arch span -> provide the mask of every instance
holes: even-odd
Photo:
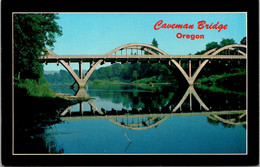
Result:
[[[114,49],[106,54],[109,55],[110,55],[119,51],[126,49],[136,49],[142,51],[142,50],[147,52],[153,55],[157,54],[153,51],[157,51],[159,54],[163,55],[167,55],[167,53],[160,49],[154,46],[148,44],[140,43],[131,43],[129,44],[123,45]]]
[[[247,46],[246,45],[238,44],[231,44],[233,45],[228,45],[221,48],[220,48],[211,54],[212,56],[215,55],[216,55],[222,51],[227,50],[234,50],[236,48],[247,48]],[[238,50],[239,53],[245,56],[247,54],[243,52],[244,51]]]

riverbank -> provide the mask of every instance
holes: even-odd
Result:
[[[246,93],[246,70],[244,69],[234,69],[234,72],[232,73],[226,73],[218,75],[210,75],[212,76],[196,79],[198,80],[194,83],[196,84],[198,88],[212,90],[210,91],[216,92],[231,93],[240,94],[244,94],[245,91]]]
[[[236,77],[238,78],[238,77],[242,78],[246,76],[246,70],[244,69],[235,69],[233,71],[235,72],[231,73],[225,73],[216,75],[212,75],[208,77],[205,77],[197,79],[196,83],[201,84],[208,84],[215,85],[219,84],[228,80],[230,80]]]
[[[18,136],[14,146],[15,153],[48,153],[50,148],[46,147],[46,142],[41,135],[43,134],[46,129],[50,128],[51,125],[63,123],[63,122],[60,118],[60,114],[68,107],[78,103],[78,100],[68,100],[59,97],[55,95],[55,97],[42,97],[29,95],[28,90],[15,86],[14,89],[14,109],[13,113],[14,119],[14,136]],[[55,149],[54,152],[61,152]]]
[[[173,84],[172,82],[165,80],[158,79],[158,77],[154,76],[152,77],[144,78],[133,81],[127,80],[122,81],[120,80],[111,80],[113,81],[105,80],[100,80],[90,81],[86,84],[90,85],[94,85],[111,84],[130,85],[136,86],[140,88],[140,89],[149,90],[153,90],[160,85],[166,85]]]

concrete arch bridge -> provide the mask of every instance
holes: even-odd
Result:
[[[176,66],[184,77],[189,85],[193,85],[197,77],[201,71],[208,62],[212,60],[247,60],[247,55],[244,51],[248,46],[239,44],[228,45],[218,49],[212,49],[201,55],[170,55],[158,48],[151,45],[146,44],[142,43],[131,43],[116,48],[104,55],[58,55],[47,49],[47,54],[38,58],[39,62],[47,64],[52,63],[62,64],[68,71],[72,76],[80,88],[84,88],[89,78],[98,65],[102,65],[106,62],[110,62],[112,63],[119,62],[123,63],[130,62],[134,63],[138,62],[159,63],[164,63],[170,66]],[[77,75],[70,65],[71,62],[75,62],[79,63],[79,75]],[[184,70],[181,64],[183,59],[189,61],[189,69],[188,73]],[[86,62],[90,63],[90,67],[87,72],[83,75],[83,63]],[[192,61],[196,61],[195,60],[199,61],[197,69],[192,73],[192,69],[191,67]]]

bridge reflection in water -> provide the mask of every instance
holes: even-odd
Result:
[[[190,116],[203,115],[207,117],[210,122],[219,122],[223,123],[227,125],[242,125],[246,128],[246,110],[225,110],[215,111],[210,109],[203,101],[199,96],[193,86],[189,86],[184,94],[181,99],[176,101],[175,96],[168,102],[168,104],[163,106],[158,109],[145,108],[133,108],[129,110],[124,109],[118,110],[113,109],[109,110],[106,110],[95,105],[93,98],[85,102],[79,102],[79,112],[71,112],[72,106],[67,107],[61,114],[61,119],[65,121],[82,120],[91,120],[106,119],[110,121],[116,125],[127,129],[136,130],[143,130],[158,126],[160,124],[166,120],[170,117],[179,116]],[[192,97],[194,97],[199,104],[200,108],[199,110],[193,110],[193,105]],[[89,96],[84,89],[79,89],[76,93],[76,95],[86,96],[89,97]],[[90,107],[89,111],[84,110],[84,106],[83,103],[88,103]],[[182,109],[182,107],[187,100],[189,99],[188,108]]]

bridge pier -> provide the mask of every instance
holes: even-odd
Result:
[[[82,79],[82,75],[83,71],[82,66],[82,60],[80,60],[79,63],[79,78]]]
[[[203,68],[207,63],[210,60],[204,60],[201,64],[201,60],[199,63],[199,67],[196,70],[192,76],[192,67],[191,60],[189,60],[189,76],[186,72],[182,67],[180,63],[178,63],[182,60],[179,60],[179,62],[175,61],[177,60],[171,59],[171,61],[180,71],[183,75],[186,80],[190,86],[193,86],[196,79],[198,75]]]
[[[74,79],[76,83],[77,83],[79,88],[85,88],[86,83],[91,75],[98,65],[102,63],[103,61],[103,59],[100,59],[91,66],[84,76],[83,78],[83,63],[81,59],[79,62],[79,77],[75,72],[70,66],[70,65],[63,60],[59,60],[60,63],[64,66]],[[74,82],[73,86],[75,84]]]

